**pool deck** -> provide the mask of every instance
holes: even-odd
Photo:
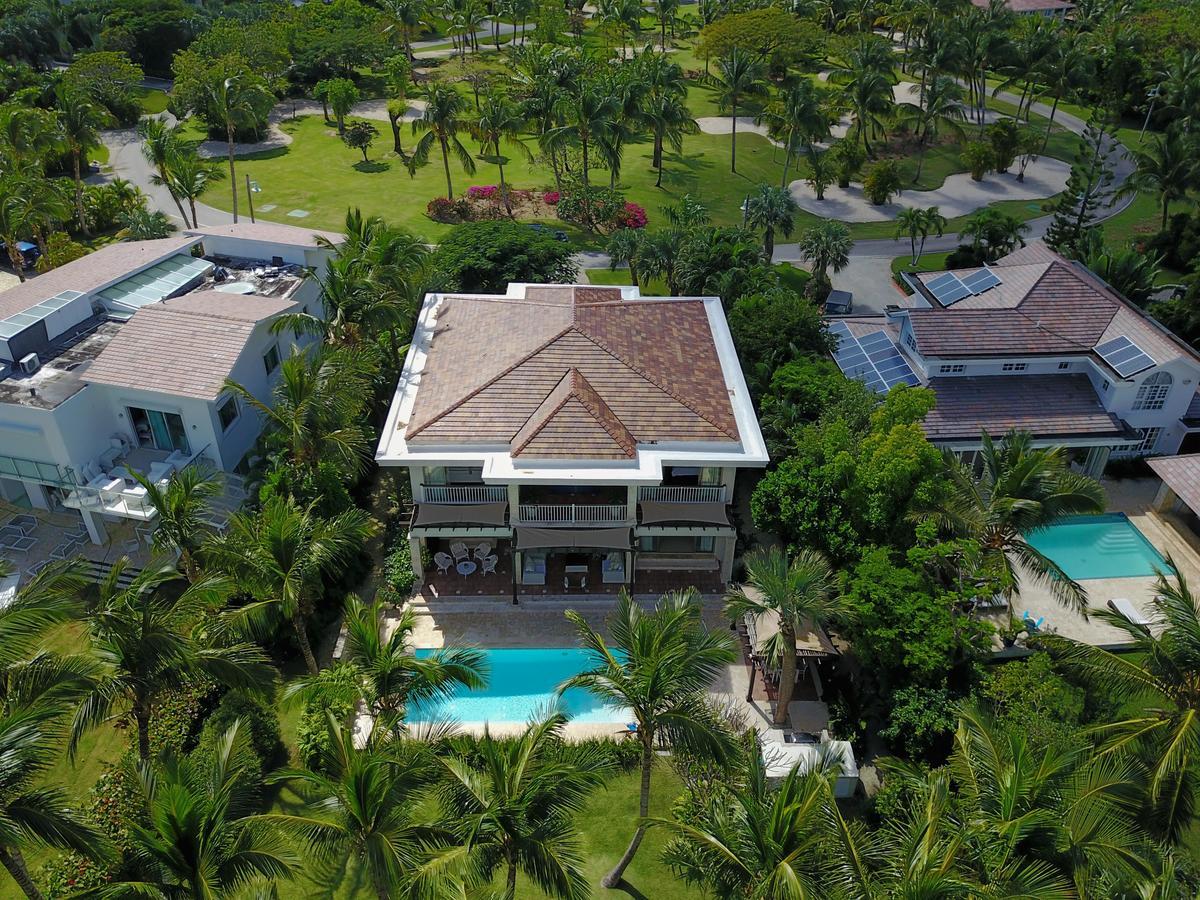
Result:
[[[563,614],[569,609],[577,610],[590,625],[607,637],[605,621],[616,605],[613,598],[590,598],[582,601],[541,601],[517,606],[489,601],[448,601],[410,606],[416,614],[416,626],[412,635],[414,649],[470,645],[498,648],[578,647],[576,628]],[[739,650],[739,659],[721,672],[708,691],[716,699],[743,707],[749,721],[756,727],[765,728],[769,722],[770,711],[766,700],[745,701],[749,686],[748,670]],[[624,731],[624,721],[568,723],[565,736],[579,740],[597,737],[611,737]],[[710,629],[729,629],[720,600],[705,600],[703,619]],[[500,735],[519,733],[526,725],[519,722],[493,722],[487,727],[491,734]],[[460,730],[471,733],[481,733],[485,726],[480,722],[460,722]],[[385,628],[389,629],[398,613],[388,613],[385,618]]]
[[[1200,541],[1182,525],[1151,509],[1160,482],[1153,478],[1102,481],[1108,497],[1107,512],[1124,512],[1130,521],[1164,558],[1170,557],[1187,580],[1194,585],[1200,585]],[[1085,618],[1061,605],[1045,587],[1029,579],[1022,579],[1019,596],[1015,598],[1013,613],[1018,618],[1027,610],[1033,618],[1046,617],[1041,630],[1101,647],[1118,648],[1127,643],[1129,635],[1094,617]],[[1123,597],[1149,617],[1156,581],[1153,575],[1121,578],[1081,579],[1080,583],[1087,591],[1090,608],[1106,608],[1109,600]],[[1003,625],[1007,614],[1002,609],[987,617]]]

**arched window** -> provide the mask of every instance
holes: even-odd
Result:
[[[1133,408],[1135,410],[1162,410],[1174,379],[1168,372],[1157,372],[1145,378],[1139,386]]]

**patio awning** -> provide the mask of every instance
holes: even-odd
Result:
[[[648,524],[672,521],[697,522],[725,525],[729,524],[724,504],[719,502],[683,503],[644,501],[640,503],[642,524]]]
[[[1200,454],[1186,454],[1168,457],[1156,457],[1145,460],[1150,467],[1171,490],[1193,513],[1200,515]]]
[[[431,525],[468,523],[490,525],[504,525],[507,501],[479,504],[438,504],[422,503],[418,505],[414,525]]]
[[[627,550],[631,548],[630,529],[627,527],[592,529],[522,527],[515,528],[516,548],[522,550],[544,548],[598,548]]]

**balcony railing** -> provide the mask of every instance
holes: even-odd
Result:
[[[439,504],[477,504],[506,501],[508,497],[506,485],[481,485],[422,485],[425,502]]]
[[[613,505],[541,504],[520,504],[519,509],[519,524],[530,525],[575,526],[589,526],[618,525],[629,521],[628,510],[625,504]]]
[[[7,455],[0,455],[0,476],[27,480],[43,484],[70,488],[76,486],[76,480],[72,469],[52,463],[45,462]]]
[[[639,486],[638,500],[643,501],[677,503],[726,503],[726,488],[723,484],[710,486]]]

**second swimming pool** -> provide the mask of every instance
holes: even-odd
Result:
[[[587,651],[575,648],[490,649],[483,650],[489,668],[488,685],[483,690],[471,691],[460,689],[447,700],[413,707],[408,716],[410,721],[419,722],[448,718],[464,722],[525,722],[556,704],[555,691],[562,682],[590,667]],[[558,703],[574,722],[624,722],[627,717],[622,710],[606,706],[586,691],[576,689],[566,692]],[[416,650],[417,657],[429,656],[433,650]]]
[[[1147,576],[1168,570],[1166,562],[1156,549],[1122,513],[1072,517],[1058,524],[1027,534],[1026,539],[1031,546],[1058,564],[1071,579],[1076,580]]]

